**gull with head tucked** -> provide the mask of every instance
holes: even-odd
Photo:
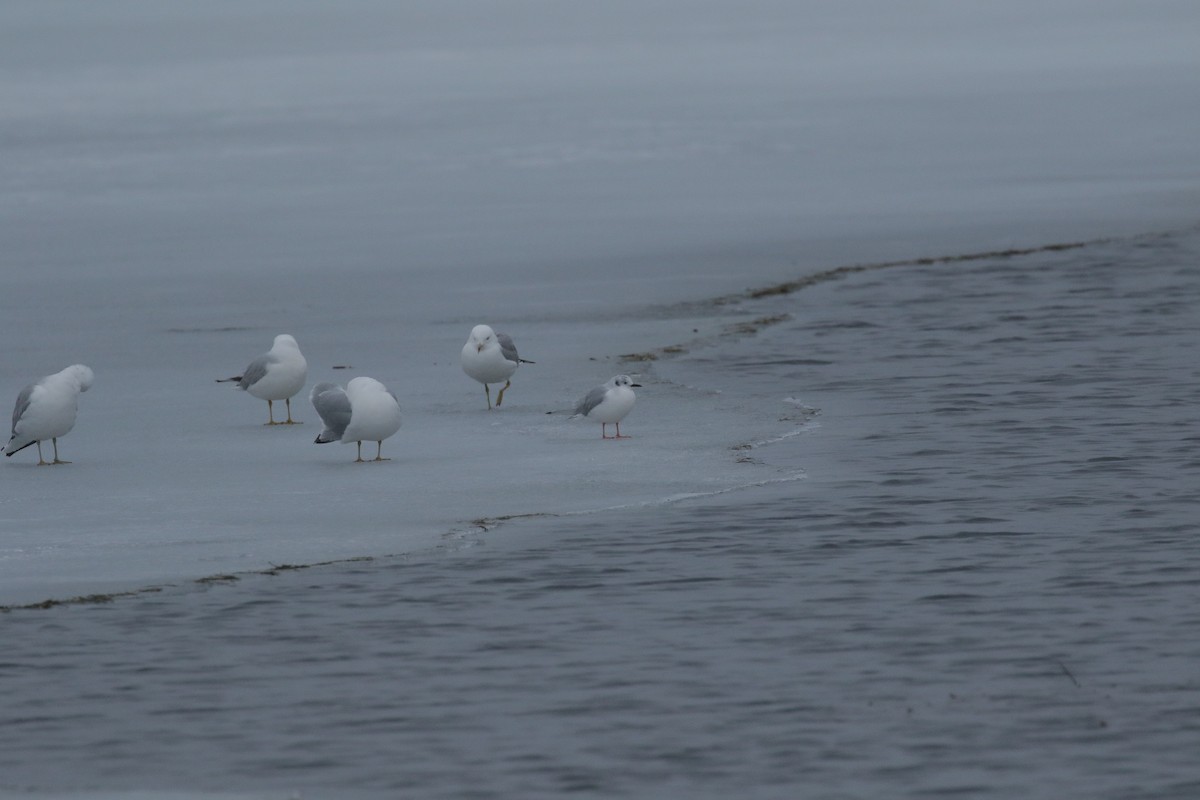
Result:
[[[290,411],[290,398],[300,392],[304,385],[307,375],[307,363],[293,336],[281,333],[275,337],[271,350],[255,359],[248,365],[242,375],[216,381],[223,382],[237,381],[237,387],[253,396],[268,401],[269,421],[266,425],[291,424],[300,424],[292,419]],[[276,422],[273,418],[273,404],[274,400],[284,400],[287,408],[287,419],[283,422]]]
[[[324,430],[314,439],[315,443],[326,443],[338,441],[345,443],[356,442],[358,446],[357,462],[363,462],[361,447],[363,441],[377,441],[377,461],[387,461],[381,455],[382,441],[396,433],[401,426],[401,414],[397,398],[380,382],[370,377],[358,377],[350,380],[345,389],[333,383],[321,383],[314,387],[310,395],[310,400],[324,423]]]
[[[75,364],[55,374],[44,377],[26,387],[19,393],[13,413],[12,435],[3,452],[8,457],[31,445],[37,444],[39,465],[71,463],[59,459],[56,440],[73,429],[76,419],[79,394],[88,390],[94,381],[94,372],[85,365]],[[46,439],[52,439],[55,457],[52,462],[44,461],[40,443]]]
[[[505,334],[495,332],[490,326],[480,324],[475,326],[462,350],[461,359],[462,368],[467,375],[484,385],[489,411],[492,407],[489,384],[503,381],[504,385],[500,390],[495,404],[498,408],[502,403],[505,390],[511,385],[510,378],[521,363],[535,363],[520,358],[512,338]]]
[[[602,439],[614,439],[631,438],[620,433],[619,423],[633,408],[636,398],[633,388],[641,388],[640,384],[635,384],[628,375],[619,375],[612,378],[607,382],[592,389],[577,404],[572,417],[585,416],[602,424]],[[606,436],[606,425],[610,423],[616,423],[616,437]]]

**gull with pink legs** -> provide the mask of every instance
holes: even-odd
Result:
[[[621,434],[619,424],[632,409],[637,398],[632,388],[641,388],[640,384],[634,383],[629,375],[619,375],[612,378],[606,383],[592,389],[577,404],[572,417],[583,416],[602,423],[602,439],[616,439],[631,438]],[[606,426],[611,423],[616,425],[616,435],[609,437],[606,432]]]

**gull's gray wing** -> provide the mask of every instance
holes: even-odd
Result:
[[[277,357],[267,353],[257,358],[249,364],[240,379],[238,385],[239,388],[244,390],[255,384],[265,376],[269,365],[278,361]]]
[[[574,411],[574,415],[587,415],[605,399],[608,387],[605,384],[594,388],[578,403]]]
[[[16,433],[16,427],[19,421],[29,407],[32,394],[35,388],[36,384],[30,384],[22,389],[18,396],[14,409],[12,420],[12,434]]]
[[[317,384],[310,393],[310,400],[325,426],[324,430],[316,438],[315,443],[328,443],[340,440],[351,420],[351,404],[344,390],[338,385],[326,382]]]
[[[502,333],[496,333],[496,338],[500,346],[502,354],[505,359],[514,363],[520,363],[520,361],[515,344],[510,336]]]

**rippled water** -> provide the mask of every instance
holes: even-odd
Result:
[[[761,407],[811,420],[799,435],[748,453],[807,478],[658,508],[509,523],[403,559],[354,562],[175,589],[99,605],[6,613],[0,667],[0,787],[20,796],[70,790],[191,789],[311,798],[628,796],[649,797],[1196,797],[1200,791],[1200,546],[1197,332],[1200,328],[1200,235],[1125,240],[1062,252],[861,271],[754,304],[766,317],[788,316],[758,333],[656,364],[647,376],[756,397]]]

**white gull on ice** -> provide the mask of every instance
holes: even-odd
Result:
[[[344,389],[334,383],[319,383],[310,394],[310,399],[325,427],[315,440],[316,444],[340,441],[344,443],[356,442],[358,446],[357,462],[362,462],[361,447],[363,441],[377,441],[377,455],[374,461],[386,461],[381,455],[382,441],[396,433],[401,426],[401,414],[397,398],[380,382],[370,377],[358,377],[351,380]]]
[[[619,422],[633,409],[636,399],[633,387],[641,388],[640,384],[635,384],[628,375],[619,375],[612,378],[606,383],[593,388],[577,404],[572,417],[583,416],[602,423],[602,438],[630,438],[620,433]],[[616,437],[609,437],[606,433],[606,425],[610,423],[616,423]]]
[[[269,421],[266,425],[287,424],[298,424],[292,419],[290,409],[290,398],[300,392],[307,378],[307,363],[294,337],[288,334],[280,334],[275,337],[271,350],[255,359],[248,365],[242,375],[217,380],[220,382],[237,381],[237,387],[258,398],[268,401]],[[274,400],[284,400],[287,408],[287,421],[277,423],[273,418],[273,404]]]
[[[496,407],[501,406],[505,390],[511,385],[510,379],[521,363],[535,363],[520,358],[512,338],[505,334],[495,332],[490,326],[481,324],[473,328],[462,350],[461,357],[462,368],[467,375],[484,385],[488,408],[492,408],[489,385],[503,381],[504,385],[499,391],[496,403]]]
[[[40,465],[69,463],[58,458],[57,439],[72,430],[76,422],[79,393],[89,390],[94,380],[94,372],[85,365],[75,364],[55,374],[46,376],[27,386],[19,393],[13,413],[12,433],[4,451],[7,457],[31,445],[37,444]],[[40,442],[48,438],[53,442],[54,458],[52,462],[44,462]]]

